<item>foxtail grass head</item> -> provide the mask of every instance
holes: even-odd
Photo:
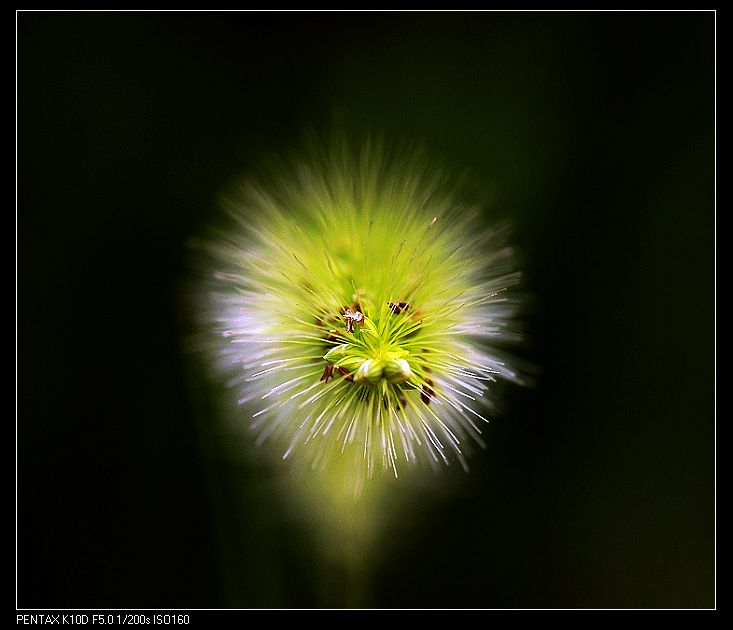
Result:
[[[497,380],[521,381],[501,348],[518,340],[514,318],[517,302],[511,293],[519,280],[511,250],[505,243],[505,230],[486,230],[480,213],[464,204],[448,179],[428,167],[417,153],[390,154],[374,145],[357,153],[341,145],[330,151],[313,151],[299,159],[279,166],[265,183],[251,183],[227,202],[232,224],[211,240],[209,251],[213,268],[207,285],[202,319],[215,338],[211,352],[236,394],[242,422],[250,422],[259,443],[269,442],[280,456],[352,478],[357,491],[364,481],[385,470],[397,477],[404,468],[423,462],[440,465],[456,461],[464,466],[472,444],[482,444],[482,433],[495,401],[494,387]]]

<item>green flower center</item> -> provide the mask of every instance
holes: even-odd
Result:
[[[343,329],[329,329],[325,341],[330,347],[323,357],[327,364],[322,379],[326,381],[333,376],[341,376],[357,385],[386,387],[391,384],[396,389],[410,388],[414,389],[421,388],[425,380],[422,375],[426,368],[421,368],[420,352],[424,352],[419,343],[420,331],[423,326],[420,311],[413,308],[406,302],[387,302],[377,308],[365,303],[365,310],[371,317],[361,312],[363,301],[355,297],[353,306],[342,310]],[[328,327],[322,320],[320,326]]]

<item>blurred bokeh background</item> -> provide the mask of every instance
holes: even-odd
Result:
[[[181,298],[189,268],[186,242],[218,215],[217,195],[271,152],[291,148],[307,127],[327,133],[336,118],[355,134],[375,132],[397,140],[415,140],[486,192],[486,223],[510,218],[525,259],[527,289],[535,295],[526,357],[542,368],[536,389],[511,391],[506,411],[487,430],[488,449],[473,459],[473,471],[445,491],[409,490],[405,508],[375,553],[365,606],[389,607],[710,607],[714,601],[714,14],[710,13],[235,13],[23,13],[18,14],[18,409],[17,413],[18,603],[21,607],[315,607],[341,605],[341,578],[318,552],[314,533],[287,507],[248,443],[231,443],[217,426],[217,399],[181,341],[191,326]]]

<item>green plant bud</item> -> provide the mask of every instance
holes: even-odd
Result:
[[[323,359],[332,364],[338,364],[340,361],[348,356],[347,354],[348,344],[342,344],[334,347],[329,350],[323,357]]]
[[[380,382],[383,377],[384,371],[384,362],[376,359],[368,359],[361,364],[361,365],[354,376],[354,382],[359,383],[366,383],[374,385]]]
[[[397,383],[406,381],[410,379],[412,375],[412,372],[409,363],[404,359],[393,359],[386,362],[383,373],[385,378],[392,383]]]

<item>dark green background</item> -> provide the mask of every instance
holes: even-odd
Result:
[[[420,141],[439,159],[470,176],[487,193],[487,221],[510,217],[526,258],[527,286],[536,296],[528,355],[543,370],[536,389],[512,392],[508,411],[489,426],[487,452],[479,455],[459,491],[415,503],[399,525],[409,535],[385,542],[375,568],[369,605],[389,607],[708,607],[714,604],[714,19],[713,13],[225,14],[140,14],[24,13],[18,14],[18,602],[21,607],[277,607],[339,605],[339,581],[320,566],[308,535],[263,488],[258,467],[224,459],[211,427],[213,405],[179,339],[189,327],[180,294],[187,267],[186,238],[200,232],[217,211],[217,195],[268,153],[296,145],[304,127],[328,132],[335,115],[352,131]]]

